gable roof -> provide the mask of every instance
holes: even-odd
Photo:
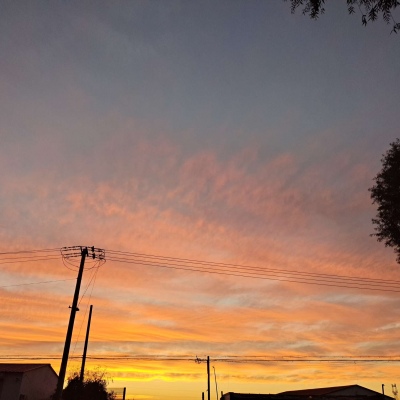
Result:
[[[45,367],[48,367],[57,375],[51,365],[52,364],[26,363],[0,363],[0,373],[24,373],[33,370]]]
[[[222,395],[221,400],[307,400],[311,399],[318,400],[339,400],[337,399],[346,400],[368,400],[394,400],[393,398],[386,395],[383,398],[383,394],[356,384],[354,385],[339,386],[310,389],[287,391],[276,394],[252,394],[229,392]]]
[[[290,391],[281,392],[280,395],[297,396],[323,396],[330,395],[343,390],[354,388],[359,388],[371,392],[371,395],[378,395],[382,396],[382,394],[380,393],[356,384],[357,385],[349,385],[343,386],[329,387],[310,389]],[[384,397],[387,398],[387,396]]]
[[[312,395],[316,396],[320,396],[328,394],[333,393],[340,390],[347,389],[351,388],[358,385],[348,385],[346,386],[327,387],[323,388],[307,389],[301,390],[287,391],[279,393],[280,394],[291,395],[312,396]]]
[[[272,400],[276,399],[278,395],[274,394],[258,394],[244,393],[228,392],[223,395],[223,399],[224,398],[228,395],[230,400]]]

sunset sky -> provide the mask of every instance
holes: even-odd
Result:
[[[105,249],[107,262],[99,268],[85,271],[71,350],[72,356],[81,356],[89,303],[94,306],[88,356],[192,356],[190,361],[89,360],[86,366],[107,369],[115,387],[127,386],[128,400],[200,400],[207,387],[206,365],[192,360],[209,356],[216,372],[219,392],[273,393],[304,388],[358,384],[380,391],[382,385],[399,384],[400,362],[371,363],[282,362],[279,357],[390,357],[399,355],[400,293],[262,279],[118,262],[111,255],[116,251],[301,272],[400,281],[400,268],[392,251],[372,237],[375,208],[368,193],[389,144],[399,137],[400,40],[382,20],[362,27],[360,11],[348,16],[345,1],[327,1],[326,12],[317,22],[290,10],[290,2],[261,0],[109,1],[0,1],[0,253],[54,248],[53,259],[22,263],[25,253],[0,254],[0,357],[37,362],[50,362],[58,374],[77,275],[75,268],[66,269],[58,249],[64,246],[87,245]],[[274,362],[232,363],[211,360],[232,356],[277,358]],[[79,360],[69,362],[68,371],[79,368]],[[213,375],[211,395],[216,398]]]

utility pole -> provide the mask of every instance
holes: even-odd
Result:
[[[126,387],[124,387],[123,390],[123,396],[122,400],[125,400],[126,392]]]
[[[215,380],[216,392],[216,400],[218,400],[218,392],[217,379],[215,367],[213,366]]]
[[[78,304],[79,294],[86,256],[89,256],[100,261],[105,261],[105,254],[104,250],[93,247],[79,246],[74,246],[72,247],[65,247],[61,249],[61,253],[64,259],[70,261],[71,258],[81,257],[77,280],[71,310],[68,328],[66,336],[62,360],[58,380],[56,391],[54,396],[55,400],[61,400],[67,365],[74,324],[74,322]]]
[[[80,381],[83,382],[84,376],[84,372],[86,359],[87,349],[89,337],[90,328],[91,320],[93,305],[90,305],[90,309],[89,313],[87,329],[86,334],[84,349],[82,360],[80,375]]]
[[[210,358],[211,357],[207,356],[207,373],[208,381],[207,386],[208,396],[208,400],[210,400]]]
[[[210,400],[210,358],[211,357],[207,356],[207,384],[208,400]],[[202,359],[196,356],[195,362],[199,364],[205,361],[205,359]],[[202,392],[202,400],[204,400],[204,392]]]

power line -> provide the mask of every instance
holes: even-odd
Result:
[[[229,363],[362,363],[400,363],[400,357],[375,356],[286,356],[273,357],[271,356],[221,356],[210,357],[213,362]],[[158,355],[157,356],[151,355],[146,356],[144,355],[121,355],[99,356],[93,355],[87,357],[87,359],[99,361],[139,361],[162,362],[193,362],[197,360],[205,362],[206,358],[200,358],[190,355],[180,356]],[[0,360],[60,360],[59,356],[50,355],[44,356],[18,356],[0,356]],[[78,360],[82,359],[82,356],[70,356],[71,359]]]
[[[23,250],[8,252],[0,252],[0,256],[3,255],[20,254],[25,253],[29,253],[48,252],[60,252],[60,248],[54,248],[50,249],[41,249],[27,250]]]
[[[36,255],[33,255],[29,256],[18,256],[18,258],[14,256],[15,257],[2,257],[1,260],[5,262],[8,260],[14,261],[15,260],[23,260],[27,259],[28,261],[32,259],[36,260],[38,258],[43,257],[50,258],[48,257],[53,257],[54,258],[55,256]],[[59,256],[58,257],[59,259]]]
[[[162,268],[191,271],[215,274],[277,281],[297,283],[313,284],[314,285],[368,290],[400,293],[400,281],[376,280],[368,278],[343,276],[337,275],[319,274],[307,273],[307,275],[298,271],[272,269],[270,268],[251,267],[232,264],[199,262],[195,259],[192,263],[184,259],[159,257],[151,255],[148,260],[146,255],[137,256],[137,253],[129,257],[123,257],[113,256],[111,251],[106,251],[112,255],[106,257],[110,261]]]
[[[107,259],[114,262],[152,267],[204,273],[246,278],[313,285],[331,287],[386,292],[400,293],[400,281],[384,279],[377,279],[353,276],[318,273],[304,271],[252,266],[184,258],[161,256],[132,252],[112,250],[107,250]],[[33,250],[9,252],[0,253],[0,264],[29,262],[46,261],[59,259],[60,249],[43,249],[41,250]],[[57,252],[57,254],[48,254]]]
[[[8,285],[4,285],[0,286],[0,288],[14,287],[19,286],[33,285],[42,284],[52,283],[69,281],[74,280],[76,280],[76,278],[72,278],[68,279],[56,280],[45,281],[35,282],[16,284]]]
[[[26,250],[12,251],[4,252],[0,252],[0,260],[5,261],[21,260],[28,259],[26,260],[33,259],[41,258],[56,257],[60,257],[60,248],[54,248],[52,249],[46,249]]]
[[[37,250],[25,250],[5,252],[0,252],[0,264],[13,264],[18,263],[49,261],[56,260],[60,258],[60,249],[39,249]]]
[[[56,260],[60,259],[60,257],[50,256],[49,257],[45,257],[33,258],[27,260],[23,259],[16,259],[16,258],[9,261],[3,261],[1,258],[0,260],[0,264],[5,264],[20,263],[27,262],[46,261]]]
[[[148,259],[153,259],[185,263],[196,264],[200,264],[208,266],[214,266],[237,267],[242,269],[261,270],[266,270],[278,272],[294,273],[296,274],[317,276],[326,277],[336,277],[342,279],[358,280],[367,281],[394,283],[400,284],[400,281],[380,279],[373,279],[369,278],[332,274],[326,274],[306,272],[305,271],[276,269],[267,267],[261,267],[249,266],[238,264],[230,263],[214,262],[201,260],[181,258],[173,257],[159,256],[151,254],[137,253],[122,252],[113,250],[107,250],[107,254],[117,254],[114,258],[118,258],[120,254],[128,256],[132,258],[140,257],[139,259],[143,258]]]

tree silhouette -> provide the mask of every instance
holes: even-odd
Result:
[[[397,262],[400,263],[400,139],[396,139],[396,141],[390,144],[390,148],[383,156],[381,160],[382,164],[382,169],[374,179],[376,184],[369,189],[373,203],[378,205],[376,218],[372,219],[376,233],[371,235],[377,237],[378,242],[384,242],[386,247],[392,247],[397,255]]]
[[[400,2],[397,0],[346,0],[347,7],[349,14],[353,14],[358,10],[361,14],[361,20],[363,25],[366,26],[369,21],[376,21],[380,15],[387,24],[392,23],[393,25],[392,32],[396,33],[400,28],[400,24],[395,21],[392,14],[393,10],[398,6],[400,6]],[[298,7],[302,7],[302,13],[305,15],[309,15],[313,19],[318,19],[319,16],[325,12],[324,4],[326,0],[290,0],[291,6],[291,12],[294,13]]]
[[[62,394],[62,400],[116,400],[115,393],[107,391],[107,380],[105,371],[96,370],[94,371],[90,371],[86,373],[86,377],[82,383],[80,380],[79,374],[76,372],[71,374],[68,379],[68,383]]]

